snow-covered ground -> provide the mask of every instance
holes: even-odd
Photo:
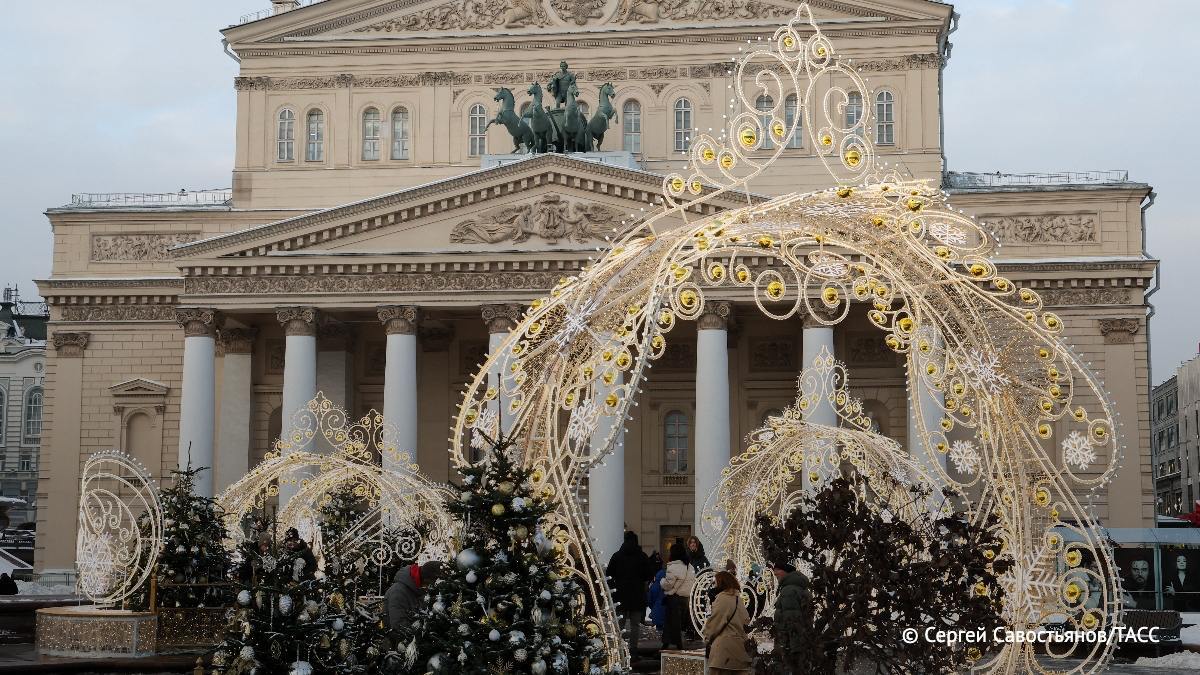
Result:
[[[1200,672],[1200,652],[1182,651],[1156,658],[1150,657],[1139,658],[1133,665],[1140,667],[1149,667],[1183,669]]]

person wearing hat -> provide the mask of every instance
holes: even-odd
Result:
[[[797,640],[804,634],[799,628],[804,625],[806,615],[812,611],[812,596],[809,579],[791,564],[785,561],[780,561],[773,564],[773,571],[778,581],[778,590],[775,606],[774,620],[776,629],[776,649],[790,669],[795,659],[789,656],[801,650]]]
[[[385,602],[388,628],[394,633],[410,630],[412,622],[421,606],[422,588],[427,588],[437,580],[441,571],[441,563],[431,561],[420,565],[414,564],[396,571],[393,584],[385,592]]]

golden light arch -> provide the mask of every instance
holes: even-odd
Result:
[[[580,276],[562,279],[547,297],[536,300],[515,329],[490,355],[468,385],[451,437],[452,462],[463,467],[473,459],[463,441],[475,424],[495,423],[490,411],[499,408],[505,434],[516,438],[538,473],[538,488],[561,499],[551,523],[598,609],[601,632],[612,665],[628,663],[602,570],[588,536],[586,516],[574,496],[581,481],[610,451],[620,424],[598,423],[607,417],[623,423],[676,321],[699,318],[708,299],[750,298],[765,315],[780,320],[804,314],[833,326],[857,307],[881,332],[881,339],[906,361],[908,390],[940,393],[939,423],[928,429],[922,396],[911,397],[930,479],[975,494],[966,507],[975,517],[995,510],[1001,518],[1005,548],[1016,564],[1002,579],[1007,593],[1005,620],[1019,630],[1061,618],[1083,629],[1108,629],[1120,616],[1120,589],[1109,550],[1081,496],[1108,483],[1121,455],[1110,402],[1095,377],[1061,339],[1063,319],[1044,309],[1039,295],[1002,276],[991,259],[997,242],[974,221],[951,208],[939,186],[882,169],[870,143],[871,106],[848,128],[844,113],[849,91],[870,92],[859,73],[839,58],[803,3],[792,20],[730,62],[733,101],[726,125],[718,136],[696,133],[685,170],[664,177],[662,208],[641,223],[631,224]],[[755,202],[747,187],[786,147],[802,123],[809,142],[838,184],[828,189]],[[1030,645],[1010,645],[975,666],[984,671],[1042,671]],[[1070,666],[1054,665],[1059,672],[1096,672],[1111,656],[1111,642],[1096,642]],[[718,195],[745,191],[747,206],[700,219],[698,205]],[[781,104],[793,92],[801,112],[788,121],[782,108],[763,114],[752,103],[764,91]],[[966,474],[941,470],[941,454],[970,458],[976,470]],[[768,133],[776,149],[766,160],[753,153]],[[1052,443],[1061,443],[1063,462],[1052,461]]]
[[[342,545],[365,547],[377,562],[387,563],[393,559],[445,559],[450,552],[450,541],[457,531],[455,521],[445,508],[446,500],[457,498],[448,486],[436,484],[424,476],[408,454],[395,447],[396,429],[385,422],[381,413],[372,410],[356,420],[320,393],[294,414],[289,429],[291,435],[279,439],[265,460],[216,498],[223,510],[225,530],[234,545],[244,540],[243,522],[249,517],[271,505],[280,496],[280,486],[290,486],[293,490],[276,513],[276,526],[280,533],[293,526],[320,551],[318,522],[322,508],[338,490],[349,489],[368,509]],[[385,541],[380,535],[384,529],[403,533],[396,541]]]

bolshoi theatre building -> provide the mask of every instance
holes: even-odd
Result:
[[[213,495],[261,461],[293,411],[320,391],[353,414],[382,409],[430,479],[453,481],[446,440],[466,383],[531,302],[587,264],[623,224],[656,207],[667,171],[677,169],[695,131],[723,127],[729,100],[728,62],[740,46],[768,35],[797,8],[785,0],[278,0],[223,30],[225,51],[238,62],[235,155],[231,189],[167,194],[81,194],[47,212],[54,240],[53,274],[38,285],[51,311],[39,487],[37,566],[43,571],[73,568],[80,465],[93,452],[117,447],[139,459],[160,480],[181,462],[214,467],[200,488]],[[817,22],[868,80],[843,108],[848,121],[870,106],[876,152],[906,174],[942,185],[955,207],[977,217],[1001,240],[999,271],[1037,292],[1066,323],[1065,336],[1102,377],[1117,410],[1126,456],[1113,481],[1091,501],[1100,522],[1111,527],[1152,527],[1155,506],[1149,453],[1148,318],[1157,262],[1145,252],[1145,215],[1154,193],[1122,172],[1021,175],[959,172],[946,164],[942,139],[942,90],[956,16],[951,5],[924,0],[811,0]],[[849,366],[851,388],[881,433],[908,444],[910,416],[903,362],[857,307],[835,328],[797,317],[781,322],[761,316],[748,292],[714,297],[698,320],[677,328],[624,433],[623,474],[605,485],[614,515],[650,549],[696,530],[696,518],[711,486],[696,485],[696,458],[727,460],[765,419],[792,403],[804,357],[826,347]],[[526,113],[530,86],[560,77],[564,61],[579,90],[577,108],[587,118],[612,108],[604,138],[593,152],[521,154],[496,118],[506,90]],[[753,199],[826,188],[830,179],[802,133],[755,185]],[[746,204],[729,194],[696,207],[702,216]],[[703,331],[724,339],[725,352],[696,348]],[[698,417],[729,430],[728,436],[697,433]],[[697,396],[698,379],[725,396]]]

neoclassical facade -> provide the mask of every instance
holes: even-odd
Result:
[[[82,195],[48,213],[54,236],[54,273],[38,287],[52,308],[38,517],[40,536],[37,563],[42,570],[72,567],[78,466],[93,451],[119,446],[163,478],[181,461],[214,466],[204,489],[219,491],[260,460],[293,411],[319,391],[354,413],[383,409],[433,480],[455,480],[445,451],[451,420],[467,379],[534,298],[581,269],[622,223],[656,205],[664,173],[697,130],[721,126],[728,101],[727,59],[796,10],[787,2],[739,0],[729,3],[547,0],[497,1],[328,0],[298,7],[286,2],[224,30],[229,52],[238,59],[236,151],[232,190],[168,195]],[[992,227],[1003,244],[999,268],[1008,278],[1036,289],[1067,323],[1066,335],[1104,377],[1120,415],[1126,458],[1113,483],[1092,500],[1108,526],[1149,526],[1153,521],[1146,316],[1157,263],[1144,252],[1144,215],[1152,190],[1119,174],[1010,175],[953,173],[944,165],[939,110],[953,8],[924,0],[819,0],[811,3],[824,31],[870,80],[840,115],[873,105],[875,142],[887,161],[944,186],[956,205]],[[838,327],[763,318],[749,296],[719,297],[692,326],[678,327],[624,434],[621,489],[608,510],[653,549],[665,539],[691,533],[707,491],[696,486],[695,465],[727,460],[765,417],[792,401],[803,358],[825,346],[850,366],[853,388],[883,433],[907,443],[909,414],[903,367],[858,307]],[[530,82],[545,80],[567,60],[593,113],[601,84],[613,84],[615,115],[597,156],[504,157],[512,148],[503,126],[491,125],[503,86],[523,105]],[[695,208],[704,215],[766,196],[829,187],[829,178],[810,149],[798,142],[754,186],[762,194],[721,197]]]

